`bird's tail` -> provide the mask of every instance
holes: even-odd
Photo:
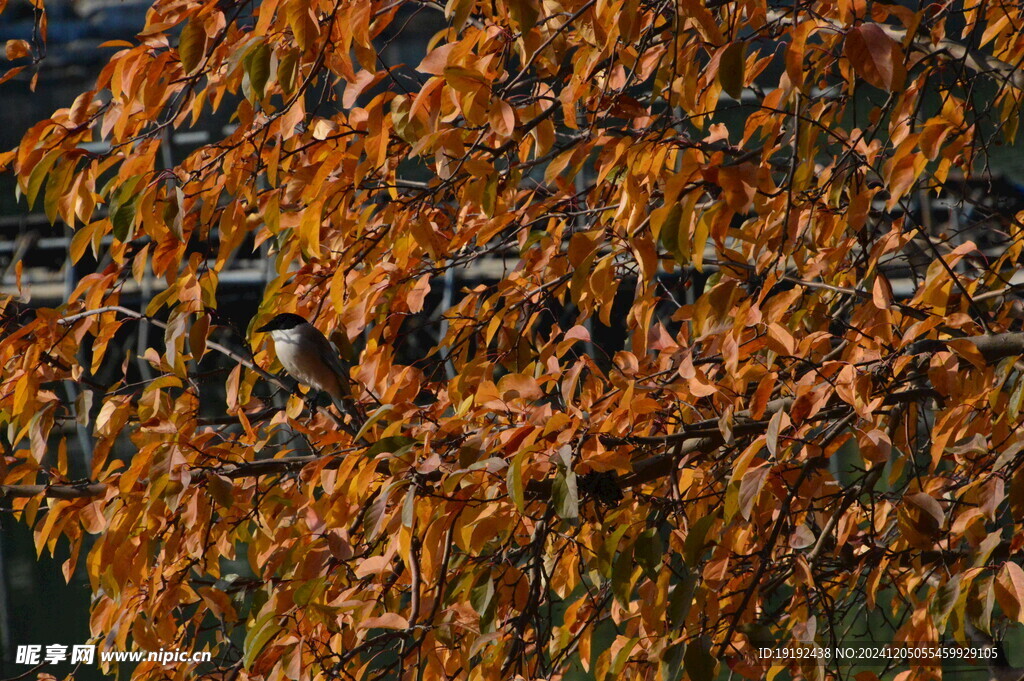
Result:
[[[340,382],[337,386],[333,386],[328,392],[336,409],[340,412],[342,419],[347,415],[356,430],[362,427],[365,420],[358,405],[347,389],[348,385],[341,385]]]

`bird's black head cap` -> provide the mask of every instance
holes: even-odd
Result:
[[[260,333],[278,330],[289,330],[301,325],[308,323],[302,316],[292,313],[282,313],[275,316],[267,323],[255,330]]]

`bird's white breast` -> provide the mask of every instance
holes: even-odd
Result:
[[[327,341],[314,326],[307,326],[286,330],[276,330],[271,333],[278,358],[285,370],[298,381],[316,389],[325,391],[338,400],[342,394],[339,378],[321,356]],[[331,351],[329,344],[326,351]]]

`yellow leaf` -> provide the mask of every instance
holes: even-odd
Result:
[[[693,245],[691,253],[692,264],[696,268],[698,272],[703,272],[703,261],[705,249],[709,236],[710,224],[713,218],[714,214],[710,209],[700,217],[696,226],[693,237]]]
[[[322,201],[316,201],[307,207],[302,216],[298,229],[298,236],[301,249],[307,257],[316,258],[320,257],[320,231],[322,206]]]
[[[457,31],[461,31],[468,20],[471,13],[475,6],[475,0],[448,0],[444,12],[446,18],[452,20],[452,27]]]

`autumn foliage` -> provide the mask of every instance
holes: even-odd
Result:
[[[1016,299],[1024,213],[990,209],[974,232],[924,219],[923,204],[987,174],[987,150],[1014,140],[1024,94],[1024,11],[1015,3],[934,3],[920,10],[866,0],[770,4],[755,0],[449,0],[447,5],[409,0],[155,1],[142,32],[120,43],[91,90],[27,131],[19,147],[0,156],[28,204],[73,228],[69,259],[101,263],[59,308],[25,309],[12,297],[1,301],[0,406],[6,500],[45,552],[65,537],[73,551],[64,571],[87,570],[94,594],[90,628],[102,648],[212,650],[214,663],[200,669],[140,664],[134,678],[310,679],[715,678],[722,672],[758,679],[769,670],[750,656],[759,644],[841,640],[852,617],[878,617],[892,624],[887,640],[920,642],[995,637],[1008,622],[1024,622],[1023,342]],[[294,394],[258,325],[279,311],[300,311],[348,352],[358,413],[341,417]],[[276,268],[248,330],[233,336],[220,327],[219,282],[236,256],[260,247]],[[236,126],[167,168],[160,153],[168,135],[228,110]],[[399,42],[426,16],[443,24],[416,63],[389,63],[384,45]],[[86,481],[74,479],[66,452],[76,418],[94,442]],[[124,304],[126,286],[152,275],[161,283],[140,309]],[[442,297],[445,281],[489,266],[493,273]],[[7,45],[19,79],[38,44]],[[143,381],[130,334],[150,328]],[[429,351],[408,350],[414,328],[432,334]],[[814,663],[793,663],[792,674],[814,675]],[[110,151],[86,151],[81,144],[103,140]]]

